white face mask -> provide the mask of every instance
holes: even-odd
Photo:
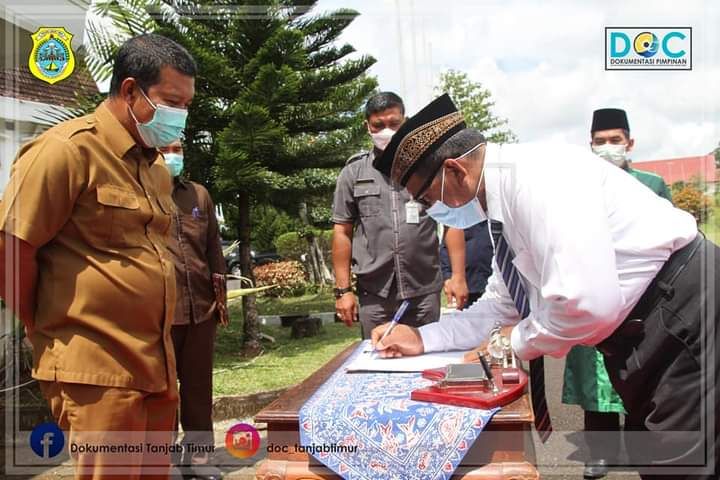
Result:
[[[592,151],[597,155],[619,167],[623,167],[627,160],[627,146],[623,144],[609,144],[608,143],[598,146],[592,146]]]
[[[466,203],[458,207],[450,207],[444,203],[444,191],[445,169],[443,166],[441,189],[441,199],[435,202],[431,207],[427,209],[427,213],[437,222],[455,228],[462,229],[466,229],[487,220],[487,216],[480,203],[477,197],[478,192],[484,176],[485,165],[483,165],[474,196]],[[484,144],[480,144],[457,158],[461,158],[469,154]]]
[[[371,136],[373,143],[379,150],[383,150],[386,148],[395,132],[395,131],[389,128],[386,128],[376,133],[369,132]]]

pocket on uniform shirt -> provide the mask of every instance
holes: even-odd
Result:
[[[157,199],[160,209],[164,215],[159,219],[158,229],[161,234],[165,234],[167,233],[172,222],[172,217],[176,209],[175,205],[171,197],[167,196],[158,196]]]
[[[101,239],[106,241],[110,246],[121,247],[132,245],[132,234],[142,222],[138,219],[141,215],[139,201],[134,191],[111,184],[97,185],[97,202],[101,207],[100,220],[96,226]]]
[[[375,183],[373,179],[364,180],[360,179],[354,184],[353,191],[353,196],[358,207],[358,212],[361,217],[365,217],[378,216],[381,210],[380,186]]]
[[[139,202],[134,191],[113,185],[105,184],[97,186],[97,199],[99,203],[105,206],[122,208],[127,209],[134,210],[139,208]]]

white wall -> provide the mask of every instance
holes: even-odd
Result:
[[[20,146],[42,132],[43,128],[34,118],[34,116],[53,107],[44,103],[20,100],[13,98],[0,96],[0,194],[4,191],[9,176],[12,163]]]

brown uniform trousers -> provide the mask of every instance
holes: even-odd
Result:
[[[172,426],[174,422],[177,403],[177,394],[175,390],[156,393],[150,393],[132,389],[106,387],[91,385],[40,381],[40,387],[49,404],[54,417],[62,430],[69,431],[68,445],[101,445],[105,446],[116,445],[120,447],[140,445],[139,451],[123,453],[70,453],[76,467],[76,479],[116,478],[123,479],[141,478],[146,479],[166,479],[169,471],[169,449],[163,448],[172,445],[173,437]],[[149,446],[156,445],[156,449]]]

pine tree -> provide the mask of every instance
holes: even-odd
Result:
[[[363,140],[361,104],[376,87],[376,81],[365,74],[375,60],[368,56],[348,58],[355,50],[349,45],[335,46],[337,38],[359,13],[345,9],[328,14],[311,14],[315,2],[253,1],[242,5],[218,6],[217,2],[188,2],[183,6],[179,28],[174,22],[158,19],[161,27],[157,32],[170,36],[187,47],[199,64],[195,98],[191,106],[186,141],[186,155],[191,176],[210,186],[217,199],[234,205],[237,210],[242,275],[253,280],[250,255],[251,207],[255,203],[270,203],[298,215],[303,203],[325,197],[334,187],[338,169]],[[256,354],[260,347],[255,296],[244,296],[243,351],[248,355]]]
[[[250,251],[251,205],[271,204],[304,219],[309,242],[316,247],[310,253],[322,258],[314,238],[313,221],[328,222],[329,198],[341,165],[366,141],[362,125],[361,105],[378,83],[365,73],[375,61],[371,56],[351,56],[355,51],[351,44],[335,45],[339,35],[359,14],[349,8],[315,15],[311,12],[317,1],[262,0],[246,2],[209,0],[97,0],[92,7],[95,18],[88,21],[88,68],[97,82],[107,80],[112,72],[112,59],[119,46],[131,36],[152,32],[163,34],[183,44],[197,61],[196,94],[191,107],[184,142],[187,172],[190,178],[208,187],[217,201],[227,202],[230,218],[237,218],[242,276],[253,281]],[[244,326],[243,351],[251,356],[261,351],[254,295],[244,295],[243,300]],[[90,109],[99,99],[82,98],[77,109],[59,109],[48,117],[51,123],[78,116]],[[110,19],[111,28],[98,18]]]

